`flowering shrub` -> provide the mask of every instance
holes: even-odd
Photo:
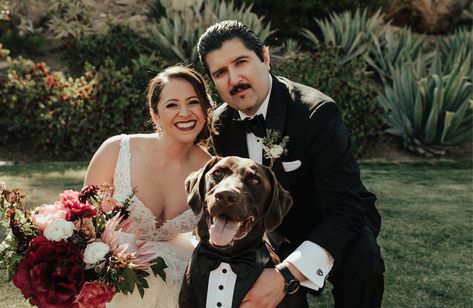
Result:
[[[40,307],[105,307],[105,303],[110,302],[116,292],[121,292],[125,294],[133,292],[135,285],[142,297],[148,285],[144,278],[148,276],[148,269],[165,279],[164,260],[151,251],[146,241],[139,239],[128,217],[128,208],[133,193],[121,204],[112,198],[113,187],[89,185],[80,192],[67,190],[61,194],[61,200],[51,205],[43,205],[32,212],[25,210],[24,194],[18,189],[9,190],[0,182],[0,221],[7,231],[5,240],[0,246],[0,269],[6,270],[13,283],[32,304]]]
[[[0,127],[5,137],[5,144],[20,144],[28,148],[31,152],[52,150],[59,155],[60,148],[66,145],[71,145],[68,134],[71,127],[77,127],[85,106],[90,105],[93,99],[97,79],[95,71],[90,71],[80,78],[67,78],[60,72],[50,72],[48,67],[43,63],[35,63],[22,57],[13,60],[9,58],[9,66],[6,77],[0,76],[0,109],[2,109],[2,119]],[[68,156],[66,151],[64,156]],[[58,147],[59,143],[63,145]]]
[[[1,114],[0,129],[3,133],[0,143],[3,147],[15,147],[42,158],[67,160],[72,159],[90,159],[91,155],[105,139],[115,134],[150,131],[147,124],[150,117],[146,105],[145,90],[147,83],[155,73],[166,67],[168,63],[156,57],[140,57],[132,62],[131,66],[118,68],[112,60],[106,60],[103,66],[97,69],[87,65],[83,76],[76,78],[68,77],[60,72],[51,72],[46,64],[38,63],[22,58],[12,59],[8,57],[8,51],[0,47],[0,60],[5,60],[9,65],[5,75],[0,75],[0,106]]]

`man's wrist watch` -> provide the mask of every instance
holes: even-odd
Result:
[[[293,276],[293,275],[289,269],[285,264],[281,263],[275,266],[275,268],[280,272],[283,277],[285,281],[284,293],[289,294],[293,294],[298,291],[298,290],[300,286],[300,281]]]

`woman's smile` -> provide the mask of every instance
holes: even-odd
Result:
[[[197,121],[195,120],[191,120],[189,121],[181,121],[176,123],[175,126],[179,129],[185,131],[189,131],[194,129],[196,125]]]

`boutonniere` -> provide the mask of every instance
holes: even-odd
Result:
[[[264,153],[264,157],[270,160],[270,168],[272,168],[275,160],[285,153],[286,155],[288,151],[286,147],[289,140],[289,136],[282,137],[282,133],[276,130],[266,129],[266,136],[262,140],[262,145]]]

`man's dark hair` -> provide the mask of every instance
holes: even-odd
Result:
[[[206,59],[207,55],[211,52],[222,47],[223,43],[236,38],[240,39],[247,49],[254,51],[260,60],[264,62],[264,44],[258,37],[255,32],[242,23],[236,20],[228,20],[219,22],[208,28],[200,38],[197,44],[197,49],[201,63],[208,75],[211,77]]]

